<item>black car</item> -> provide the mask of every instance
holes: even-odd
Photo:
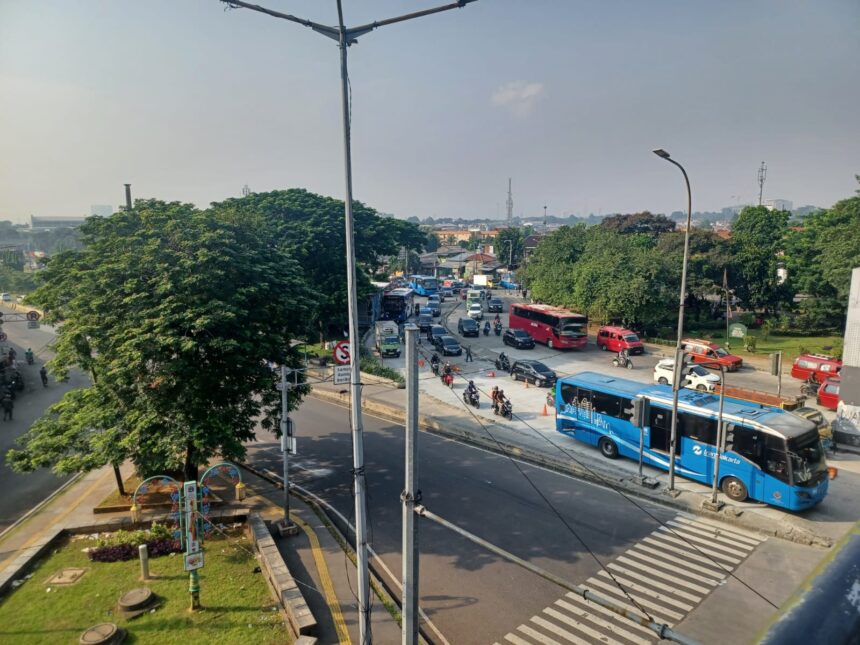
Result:
[[[460,318],[458,322],[458,333],[463,336],[472,336],[479,337],[479,327],[477,322],[471,318]]]
[[[431,343],[435,343],[435,339],[440,336],[448,334],[447,330],[443,325],[433,324],[430,328],[427,333],[427,338]]]
[[[444,356],[451,355],[462,355],[462,350],[460,344],[453,336],[447,335],[442,335],[434,338],[433,342],[438,351]]]
[[[427,314],[422,314],[418,316],[417,324],[420,331],[425,332],[429,331],[433,324],[433,320],[431,315]]]
[[[512,329],[508,328],[503,334],[502,340],[504,344],[523,349],[530,349],[535,347],[535,343],[531,336],[526,331],[519,329]]]
[[[503,312],[503,304],[501,299],[495,298],[491,298],[488,303],[488,312],[493,313],[499,313]]]
[[[511,375],[514,380],[521,380],[532,383],[540,387],[546,386],[551,387],[555,384],[557,377],[555,372],[539,361],[531,360],[515,361],[511,369]]]

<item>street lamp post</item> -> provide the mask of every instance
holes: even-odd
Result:
[[[710,501],[706,500],[702,505],[706,508],[713,511],[719,511],[724,504],[718,500],[719,467],[724,440],[724,423],[723,416],[725,393],[725,366],[721,363],[716,365],[720,370],[720,390],[718,420],[717,434],[715,443],[713,476],[712,487],[712,496]],[[709,364],[708,367],[713,367],[715,364]]]
[[[338,26],[329,26],[240,0],[219,0],[231,8],[245,8],[302,25],[337,42],[340,50],[340,68],[344,163],[345,173],[345,221],[349,334],[351,346],[350,393],[350,423],[353,442],[353,482],[355,505],[355,534],[358,578],[359,640],[362,645],[371,642],[370,619],[370,593],[368,563],[368,547],[366,531],[365,474],[361,404],[361,391],[359,354],[358,315],[354,234],[350,126],[351,111],[349,78],[347,69],[348,47],[357,42],[357,38],[366,35],[380,27],[463,7],[478,0],[459,0],[447,4],[349,28],[345,27],[341,0],[337,0]]]
[[[503,243],[503,248],[505,244],[509,244],[510,245],[509,252],[509,259],[508,270],[510,271],[512,268],[512,256],[513,244],[513,240],[509,239],[510,240],[505,240]]]
[[[689,247],[691,223],[691,191],[688,176],[683,166],[671,158],[669,153],[662,149],[654,149],[653,153],[681,169],[684,178],[687,192],[688,202],[680,292],[677,334],[673,373],[673,398],[669,453],[669,494],[677,494],[674,487],[675,471],[675,450],[677,439],[678,399],[679,395],[681,362],[681,345],[683,334],[686,293],[686,281],[689,256]]]

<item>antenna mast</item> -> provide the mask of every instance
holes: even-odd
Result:
[[[757,178],[759,186],[759,196],[758,205],[761,206],[762,204],[763,188],[766,178],[767,173],[767,169],[766,165],[763,160],[758,170],[757,174]]]
[[[509,184],[507,200],[506,204],[507,210],[507,227],[512,228],[513,210],[512,187],[511,178],[509,178]]]

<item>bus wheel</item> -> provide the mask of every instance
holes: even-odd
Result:
[[[609,459],[616,459],[618,456],[618,449],[615,443],[607,437],[602,437],[599,441],[598,446],[603,456]]]
[[[553,343],[552,339],[549,339],[547,342],[547,346],[549,349],[553,349]]]
[[[658,380],[659,384],[666,385],[668,384],[668,380],[664,377],[660,377]]]
[[[746,487],[739,479],[730,476],[723,480],[721,487],[722,490],[731,500],[740,502],[746,500],[748,496],[748,492]]]

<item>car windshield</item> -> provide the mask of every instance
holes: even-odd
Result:
[[[490,302],[490,304],[496,305],[500,305],[502,304],[501,300],[497,299],[491,299]]]
[[[529,336],[528,335],[525,331],[521,330],[511,330],[511,333],[515,336],[519,338],[526,338]]]
[[[703,377],[710,375],[710,372],[698,365],[690,367],[689,372],[692,374]]]
[[[443,338],[443,341],[444,345],[449,346],[454,346],[458,345],[458,343],[456,339],[449,337],[447,338]]]
[[[639,337],[635,334],[624,335],[624,340],[631,343],[638,342],[639,342]]]
[[[552,374],[553,372],[546,366],[541,363],[537,362],[530,365],[536,371],[542,374]]]
[[[387,336],[383,338],[383,343],[388,344],[399,344],[399,338],[396,336]]]
[[[814,430],[788,441],[788,449],[791,462],[794,483],[798,485],[807,485],[813,483],[821,474],[826,473],[827,468],[818,432]]]
[[[717,355],[721,357],[724,357],[729,355],[727,351],[725,349],[721,348],[717,348],[714,350]]]
[[[830,394],[838,394],[839,390],[839,384],[830,383],[825,385],[824,392]]]

